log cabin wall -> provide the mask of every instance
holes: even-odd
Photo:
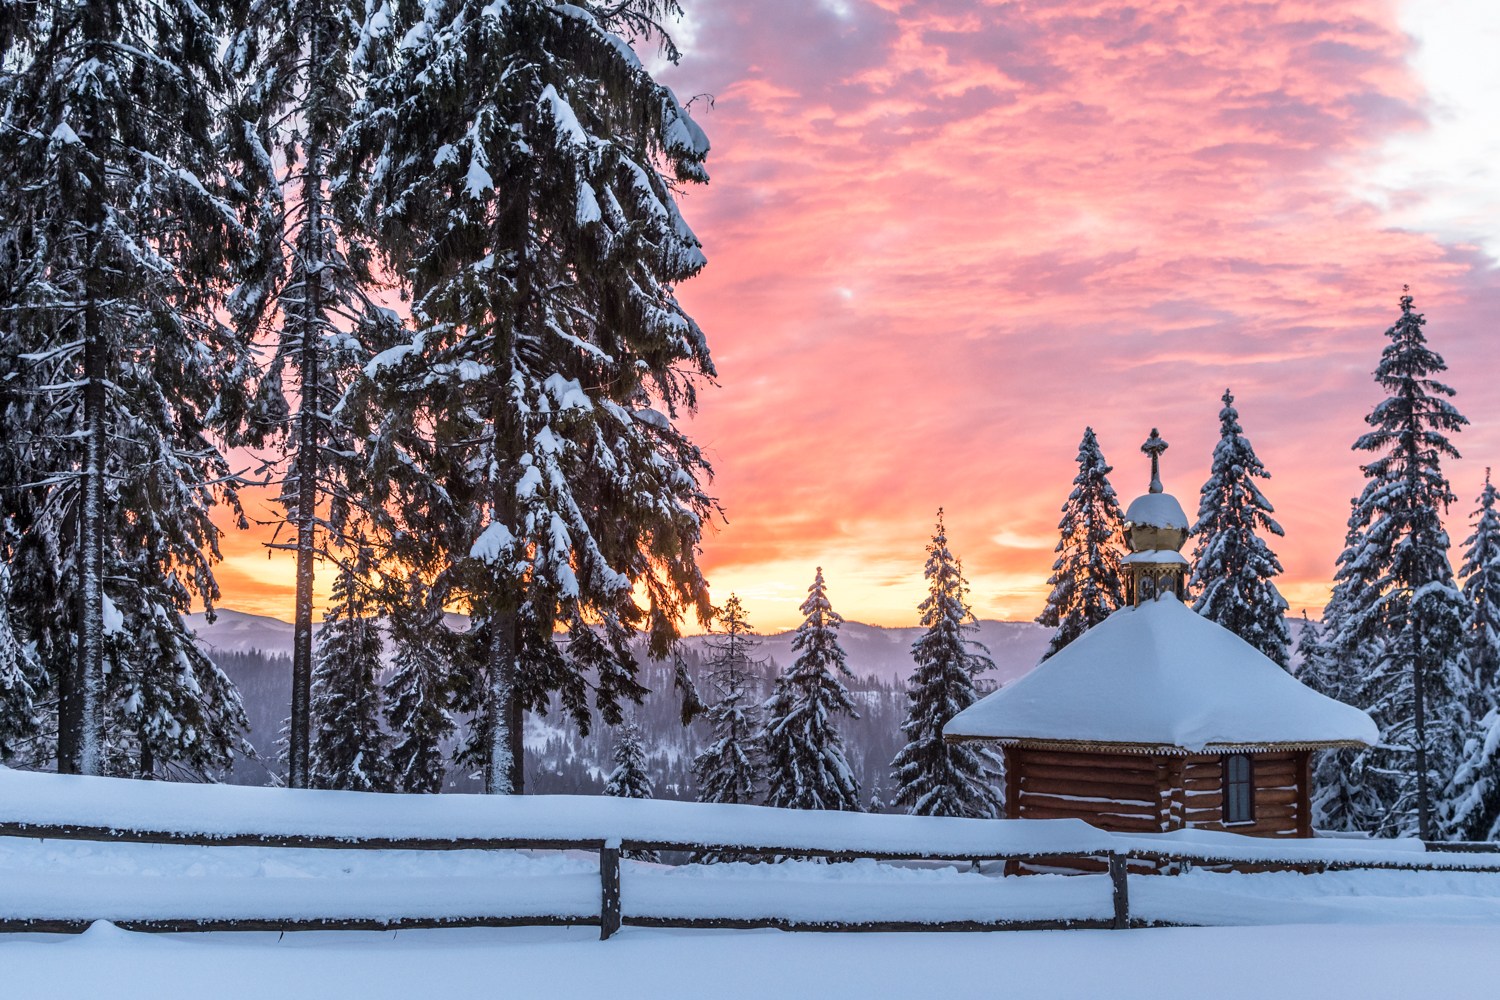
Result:
[[[1249,754],[1253,795],[1253,822],[1226,825],[1223,821],[1223,757],[1219,755],[1187,757],[1184,770],[1185,825],[1196,828],[1228,831],[1257,836],[1312,836],[1309,802],[1308,764],[1310,751]]]
[[[1257,836],[1312,836],[1309,802],[1309,751],[1251,753],[1254,822],[1225,825],[1223,818],[1223,757],[1219,755],[1164,755],[1070,752],[1011,747],[1005,749],[1007,816],[1021,818],[1081,818],[1102,829],[1120,832],[1160,832],[1188,827],[1228,831]]]
[[[1008,816],[1039,819],[1081,818],[1102,829],[1120,832],[1162,832],[1166,812],[1161,791],[1162,759],[1146,755],[1110,754],[1052,751],[1013,747],[1005,749]]]

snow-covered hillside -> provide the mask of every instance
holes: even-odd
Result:
[[[850,667],[857,675],[904,681],[912,670],[911,643],[923,633],[919,626],[888,628],[848,621],[841,631],[841,643],[847,654]],[[292,650],[292,625],[277,618],[221,609],[214,624],[207,623],[202,614],[189,615],[189,624],[209,651],[249,652],[258,651],[271,655],[290,655]],[[1032,622],[979,621],[978,639],[987,646],[997,667],[987,678],[1003,684],[1027,673],[1039,660],[1051,632]],[[759,637],[759,655],[770,657],[783,666],[793,661],[791,646],[795,633],[790,631]],[[702,651],[704,639],[696,635],[685,640],[686,649]],[[448,615],[450,628],[461,629],[467,625],[464,616]]]

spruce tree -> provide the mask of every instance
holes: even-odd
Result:
[[[1365,418],[1372,429],[1357,440],[1353,448],[1377,456],[1362,468],[1367,479],[1351,519],[1352,542],[1340,556],[1335,584],[1359,581],[1348,589],[1340,645],[1365,644],[1375,652],[1352,698],[1373,715],[1383,734],[1383,746],[1365,751],[1366,768],[1388,778],[1375,828],[1382,833],[1416,833],[1428,840],[1436,836],[1436,799],[1454,773],[1468,724],[1469,692],[1463,642],[1468,610],[1454,579],[1441,513],[1455,499],[1441,471],[1441,458],[1459,455],[1447,437],[1468,422],[1449,401],[1454,390],[1432,377],[1446,369],[1443,359],[1426,345],[1423,315],[1414,311],[1412,297],[1405,293],[1400,300],[1401,315],[1391,329],[1374,378],[1389,395]]]
[[[1214,451],[1210,474],[1201,491],[1198,518],[1190,532],[1197,538],[1189,587],[1196,596],[1193,610],[1240,636],[1283,667],[1288,666],[1289,631],[1284,617],[1287,605],[1271,579],[1282,572],[1281,564],[1258,532],[1282,536],[1284,531],[1271,515],[1275,511],[1254,480],[1271,478],[1241,430],[1231,391],[1226,389],[1220,414],[1221,437]]]
[[[431,569],[445,605],[468,610],[486,646],[473,649],[458,696],[477,713],[471,746],[490,792],[522,792],[522,712],[544,710],[555,691],[580,728],[588,726],[587,665],[554,642],[557,628],[603,630],[607,645],[569,642],[569,648],[608,655],[610,683],[593,691],[599,709],[611,715],[640,692],[629,638],[644,631],[650,656],[667,656],[687,606],[708,617],[707,587],[695,561],[704,519],[715,507],[703,489],[710,467],[677,424],[696,401],[695,379],[714,375],[704,335],[673,295],[673,285],[697,273],[705,259],[673,200],[677,184],[704,182],[708,142],[670,91],[653,80],[624,38],[658,38],[676,56],[655,20],[676,5],[659,0],[567,5],[534,0],[433,0],[371,44],[380,53],[364,99],[357,105],[337,187],[412,301],[411,340],[376,357],[369,367],[379,420],[368,428],[373,508],[386,517],[396,559]]]
[[[374,306],[365,291],[372,285],[365,248],[352,240],[329,201],[330,160],[350,117],[357,83],[353,64],[369,43],[360,29],[368,5],[358,0],[248,0],[229,49],[229,68],[244,87],[225,132],[242,181],[256,200],[252,218],[259,253],[231,302],[238,322],[271,348],[244,433],[250,444],[277,446],[287,470],[277,497],[293,539],[271,545],[295,552],[291,711],[288,736],[288,785],[308,787],[315,564],[330,532],[337,537],[347,519],[349,461],[355,457],[349,415],[341,400],[355,376],[393,331],[388,315]],[[382,3],[368,6],[372,19],[389,19]]]
[[[7,126],[0,135],[0,243],[4,248],[3,306],[11,349],[0,355],[0,382],[9,383],[4,420],[9,481],[0,513],[24,535],[15,550],[14,578],[38,597],[16,623],[33,641],[59,693],[58,767],[63,771],[99,774],[112,767],[106,747],[129,742],[111,723],[132,718],[133,706],[110,706],[111,693],[132,690],[106,681],[106,658],[121,657],[139,674],[191,641],[180,615],[194,599],[213,609],[218,532],[207,512],[216,499],[237,506],[232,473],[217,447],[215,430],[234,426],[243,414],[248,346],[220,317],[246,245],[239,192],[224,172],[214,124],[227,88],[217,50],[229,4],[215,0],[121,0],[93,3],[45,1],[8,7],[4,14],[5,72],[0,77],[0,106]],[[158,671],[160,702],[168,714],[191,702],[193,679],[208,676],[202,663],[190,669]],[[214,684],[199,695],[226,699],[207,712],[234,727],[228,687]],[[124,618],[115,629],[105,627],[111,604]],[[173,719],[163,729],[196,727],[193,718]],[[152,541],[147,553],[134,544],[140,536]]]
[[[754,649],[754,633],[738,597],[732,594],[718,614],[718,630],[704,640],[709,649],[708,680],[720,695],[705,715],[711,729],[711,741],[694,760],[693,767],[698,783],[698,802],[746,804],[757,802],[763,780],[760,748],[756,739],[760,729],[758,706],[753,699],[751,688],[754,678],[751,656]]]
[[[319,633],[311,702],[313,738],[310,750],[310,777],[313,788],[387,792],[391,786],[386,736],[382,727],[382,690],[377,682],[381,666],[382,641],[376,611],[378,605],[369,588],[373,573],[373,554],[368,546],[359,546],[335,578],[330,605]]]
[[[632,721],[621,734],[612,751],[612,759],[615,765],[604,787],[604,794],[621,798],[648,799],[653,797],[654,785],[648,774],[646,757],[640,727]],[[627,850],[620,856],[637,861],[656,862],[660,859],[656,852],[648,850]]]
[[[1500,840],[1500,633],[1500,540],[1500,515],[1496,509],[1496,491],[1488,469],[1475,513],[1472,534],[1465,541],[1460,574],[1470,616],[1466,643],[1472,688],[1470,712],[1479,721],[1466,739],[1455,773],[1444,795],[1443,822],[1444,834],[1466,840]]]
[[[1463,557],[1459,572],[1463,580],[1462,591],[1470,610],[1467,649],[1471,680],[1475,696],[1473,707],[1476,717],[1483,715],[1489,708],[1500,706],[1500,511],[1496,507],[1497,492],[1487,468],[1484,483],[1473,518],[1473,532],[1464,542]]]
[[[385,685],[384,695],[391,742],[389,765],[394,789],[410,793],[436,793],[442,789],[444,774],[444,744],[457,728],[448,704],[449,669],[457,640],[445,625],[442,609],[418,574],[408,576],[404,595],[391,605],[388,623],[394,654],[390,678]]]
[[[777,680],[775,690],[763,707],[765,721],[760,743],[765,754],[767,780],[766,805],[783,808],[861,811],[860,790],[845,755],[842,736],[835,726],[836,716],[857,717],[851,698],[838,675],[852,677],[837,638],[843,619],[830,607],[821,566],[800,609],[805,617],[792,643],[798,658]]]
[[[977,701],[974,678],[994,666],[984,647],[971,638],[978,628],[966,599],[968,588],[958,561],[949,550],[942,512],[939,508],[935,533],[927,549],[928,556],[924,572],[930,590],[919,607],[926,632],[913,643],[912,652],[916,667],[907,684],[908,710],[901,729],[909,741],[891,763],[892,774],[898,788],[893,801],[914,815],[990,818],[998,816],[1003,808],[996,791],[1000,768],[992,753],[974,745],[948,744],[943,739],[943,728],[957,714]]]
[[[1123,550],[1122,510],[1106,475],[1113,470],[1106,462],[1091,426],[1084,433],[1077,458],[1079,469],[1059,523],[1061,537],[1055,551],[1059,554],[1047,583],[1053,588],[1037,623],[1056,629],[1043,660],[1053,655],[1119,608],[1124,600],[1119,566]]]
[[[1441,818],[1444,834],[1450,838],[1473,841],[1500,841],[1500,708],[1491,708],[1480,721],[1462,749],[1453,777],[1445,791]]]
[[[33,736],[41,723],[38,703],[39,669],[32,652],[15,632],[11,624],[10,605],[12,596],[10,570],[5,546],[0,546],[0,761],[9,760],[16,751],[18,743]]]
[[[624,729],[615,744],[611,755],[615,766],[605,784],[604,794],[617,797],[639,799],[651,799],[653,792],[653,783],[647,771],[645,751],[639,726],[632,721]]]

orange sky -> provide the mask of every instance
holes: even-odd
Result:
[[[690,431],[709,453],[728,520],[706,535],[702,561],[718,598],[737,590],[762,631],[790,627],[815,566],[823,565],[835,606],[848,618],[892,625],[913,624],[934,510],[943,505],[981,617],[1030,618],[1039,611],[1082,428],[1096,427],[1123,503],[1144,489],[1148,472],[1138,447],[1154,425],[1170,443],[1162,476],[1192,514],[1218,429],[1219,395],[1232,386],[1245,430],[1274,478],[1264,486],[1288,535],[1272,543],[1288,571],[1281,585],[1295,611],[1320,609],[1360,474],[1351,445],[1380,392],[1370,379],[1403,282],[1411,285],[1471,426],[1456,440],[1464,459],[1444,466],[1461,500],[1447,522],[1461,542],[1486,466],[1500,458],[1500,380],[1490,339],[1500,291],[1490,256],[1462,239],[1411,224],[1433,192],[1385,182],[1391,145],[1432,135],[1438,113],[1391,3],[984,3],[976,1],[696,0],[679,35],[687,57],[665,77],[682,99],[712,92],[692,108],[714,143],[711,184],[681,200],[711,263],[678,294],[708,334],[722,383],[706,390]],[[224,607],[289,617],[290,562],[267,558],[258,531],[225,537]]]

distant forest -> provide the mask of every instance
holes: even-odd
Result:
[[[603,724],[595,711],[586,738],[556,707],[545,716],[528,716],[526,728],[526,788],[533,793],[602,794],[618,730]],[[286,721],[291,689],[291,664],[289,656],[220,651],[213,658],[238,687],[250,726],[250,738],[258,756],[237,759],[226,780],[236,784],[261,785],[282,782],[277,743]],[[626,714],[640,726],[647,751],[648,769],[658,798],[693,800],[697,790],[690,765],[707,740],[708,726],[700,719],[684,729],[670,662],[645,661],[641,679],[651,692],[642,704]],[[877,786],[883,801],[890,798],[889,764],[903,743],[899,728],[907,708],[903,683],[879,676],[844,678],[861,714],[858,719],[839,721],[849,760],[867,801]],[[705,700],[713,698],[701,653],[684,645],[682,660]],[[480,778],[450,768],[445,781],[445,791],[478,793],[484,790]],[[773,678],[783,666],[769,657],[754,666],[761,696],[769,695]]]

